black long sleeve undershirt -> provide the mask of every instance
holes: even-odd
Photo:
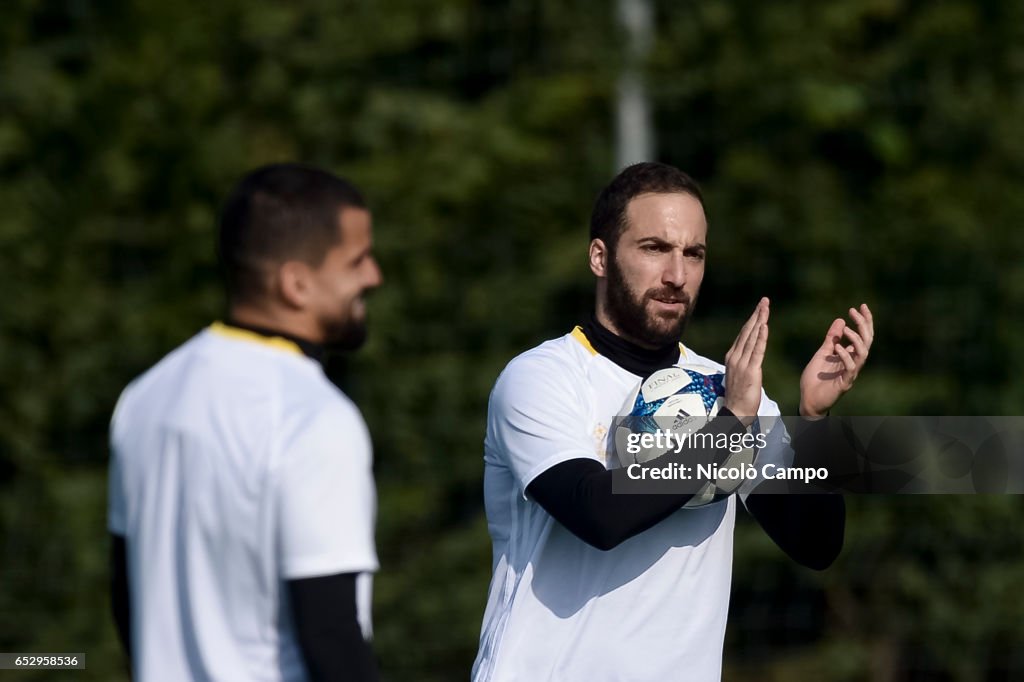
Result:
[[[647,530],[685,505],[695,495],[686,493],[668,494],[645,494],[613,493],[614,476],[623,475],[623,470],[608,470],[594,459],[578,458],[559,463],[540,474],[527,486],[527,494],[568,530],[585,542],[601,550],[612,549],[627,539]],[[658,458],[642,466],[653,468],[677,462],[689,465],[696,461],[714,461],[721,464],[729,454],[727,450],[691,447]],[[722,434],[742,433],[744,427],[732,413],[725,409],[702,429],[701,433]]]
[[[287,581],[299,643],[310,678],[315,682],[375,682],[378,678],[371,647],[364,639],[357,620],[356,599],[356,573],[348,573],[327,576]]]
[[[753,493],[746,498],[746,507],[773,541],[792,559],[803,566],[816,570],[825,570],[838,558],[844,542],[845,526],[845,500],[840,494],[760,494]]]
[[[121,642],[130,665],[132,655],[130,621],[130,610],[126,542],[123,536],[111,535],[111,551],[110,555],[111,571],[110,591],[111,595],[111,608],[116,630]]]
[[[613,475],[622,470],[607,470],[596,460],[580,458],[560,463],[539,475],[527,488],[527,493],[554,518],[580,539],[601,550],[607,550],[659,523],[684,505],[693,495],[612,494]],[[815,570],[823,570],[834,562],[843,547],[845,527],[845,502],[840,494],[757,494],[755,490],[746,500],[747,509],[776,544],[797,563]],[[827,447],[826,425],[823,420],[817,425],[811,423],[792,441],[799,461],[802,454]],[[694,456],[695,450],[685,450],[678,456],[666,456],[650,462],[649,466],[663,466],[670,461]],[[738,430],[738,421],[728,424],[715,419],[703,430],[709,430],[719,421],[719,428]]]
[[[540,474],[528,486],[527,493],[561,524],[582,540],[599,549],[607,550],[655,525],[686,504],[693,495],[612,494],[612,485],[616,472],[607,470],[595,460],[580,458],[560,463]],[[845,524],[845,505],[841,495],[757,495],[755,490],[747,499],[747,508],[774,542],[798,563],[819,571],[835,561],[843,544]],[[679,362],[678,344],[673,342],[657,349],[643,349],[621,338],[605,328],[593,316],[582,325],[582,331],[598,352],[627,371],[642,377]],[[825,423],[804,422],[801,434],[794,434],[793,446],[797,453],[828,451]],[[716,418],[703,429],[725,428],[727,423]],[[652,466],[662,466],[674,456],[660,457]],[[693,457],[693,451],[684,451],[681,458]]]
[[[298,642],[311,680],[337,682],[375,682],[378,678],[376,666],[370,645],[364,640],[357,618],[356,595],[356,573],[348,573],[287,581]],[[111,606],[116,629],[130,662],[132,654],[126,540],[123,536],[112,535],[111,556]]]
[[[842,495],[830,493],[822,494],[799,493],[783,494],[759,494],[760,485],[746,499],[746,508],[778,547],[797,563],[815,570],[827,569],[838,557],[844,543],[845,529],[845,502]],[[816,466],[823,456],[832,450],[828,419],[805,420],[799,422],[791,435],[794,452],[794,466]],[[800,483],[786,482],[790,490]],[[770,487],[772,483],[764,483],[764,488]]]

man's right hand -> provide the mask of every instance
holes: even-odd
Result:
[[[762,364],[767,344],[768,334],[769,299],[762,298],[751,316],[745,324],[725,357],[725,407],[729,410],[747,426],[754,421],[760,404],[762,389]]]

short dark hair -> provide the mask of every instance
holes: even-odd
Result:
[[[300,260],[318,267],[327,251],[339,242],[339,211],[345,207],[366,208],[363,196],[353,184],[321,169],[294,163],[278,163],[257,168],[242,178],[228,197],[221,212],[218,243],[218,254],[229,303],[253,302],[265,295],[266,268],[290,260]]]
[[[703,205],[703,198],[699,186],[689,175],[670,165],[657,162],[642,162],[625,167],[600,193],[591,212],[590,239],[602,239],[610,252],[614,253],[618,240],[627,227],[626,211],[631,200],[640,195],[651,193],[662,194],[683,193],[691,195]]]

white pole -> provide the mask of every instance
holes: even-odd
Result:
[[[650,51],[653,35],[653,21],[650,0],[618,0],[619,19],[626,32],[628,40],[624,67],[617,84],[616,130],[616,172],[629,164],[654,159],[654,133],[650,108],[642,72],[645,61]]]

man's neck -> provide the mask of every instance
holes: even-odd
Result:
[[[269,309],[263,307],[253,306],[234,305],[229,307],[228,318],[241,325],[275,330],[287,335],[303,339],[313,343],[322,344],[323,340],[315,322],[294,314],[293,311]]]
[[[596,351],[624,369],[641,377],[647,377],[655,371],[678,363],[680,353],[678,341],[661,347],[653,348],[644,347],[604,326],[595,314],[580,327]]]
[[[311,340],[312,335],[299,330],[300,325],[289,324],[277,318],[252,309],[242,309],[235,307],[230,310],[226,321],[228,325],[247,330],[266,337],[280,337],[294,342],[305,355],[318,361],[322,361],[325,349],[323,344]]]
[[[639,348],[650,350],[654,350],[658,348],[632,336],[623,330],[614,320],[605,309],[598,307],[592,316],[594,321],[606,330],[621,339]]]

